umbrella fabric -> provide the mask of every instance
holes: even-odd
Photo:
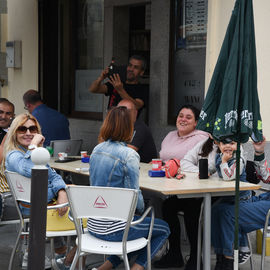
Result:
[[[248,141],[249,136],[258,141],[262,141],[262,123],[259,108],[260,108],[257,90],[257,77],[256,54],[253,14],[252,0],[236,0],[236,1],[219,56],[209,87],[196,129],[204,130],[212,134],[215,139],[222,140],[228,136],[235,140],[243,143]]]

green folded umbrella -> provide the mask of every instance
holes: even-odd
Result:
[[[239,200],[239,171],[240,149],[240,143],[247,142],[250,136],[256,141],[262,141],[262,123],[260,113],[260,108],[257,90],[257,75],[256,52],[252,0],[236,0],[234,8],[223,43],[208,90],[200,115],[197,128],[211,133],[215,139],[219,141],[229,138],[238,143],[237,160],[235,200],[236,210],[235,218],[236,222],[234,250],[238,250],[238,222]],[[238,258],[234,261],[238,262]]]
[[[258,141],[262,140],[262,125],[260,113],[260,108],[257,90],[257,76],[256,53],[253,14],[252,0],[236,0],[235,5],[221,50],[209,87],[202,109],[199,120],[197,125],[197,129],[204,130],[211,133],[218,141],[225,137],[231,137],[238,140],[243,143],[248,141],[249,135]]]

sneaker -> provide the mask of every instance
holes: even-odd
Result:
[[[55,259],[56,263],[63,264],[64,261],[66,257],[66,254],[59,254],[55,253]]]
[[[70,265],[68,266],[67,266],[64,264],[57,264],[58,268],[61,270],[70,270],[70,266],[71,267]]]
[[[234,260],[232,259],[228,259],[230,258],[223,257],[223,266],[222,270],[233,270],[234,268]]]
[[[25,252],[24,257],[23,255],[22,265],[22,269],[27,269],[28,263],[28,252]],[[51,261],[46,255],[45,257],[45,269],[50,269],[51,267]]]
[[[66,259],[65,255],[64,257],[56,258],[55,262],[56,260],[56,263],[60,264],[63,264],[65,259]]]
[[[194,259],[190,257],[187,262],[185,266],[184,270],[197,270],[197,259],[198,258]],[[203,269],[202,261],[200,262],[201,264],[201,269]]]
[[[251,257],[251,253],[250,251],[248,252],[243,252],[239,251],[239,265],[245,264],[250,258]]]
[[[168,253],[159,260],[154,262],[153,264],[155,268],[170,268],[181,267],[185,264],[184,263],[183,259],[181,255],[177,257],[173,255],[170,254],[172,253]]]
[[[223,254],[217,254],[216,257],[216,263],[215,270],[222,270],[223,258],[224,257]]]

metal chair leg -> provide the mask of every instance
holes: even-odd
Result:
[[[55,238],[50,238],[51,253],[51,257],[52,269],[56,270],[60,270],[56,262],[55,255],[54,239]]]
[[[269,210],[266,216],[265,227],[264,225],[263,233],[262,244],[262,248],[261,265],[261,270],[264,270],[265,253],[266,249],[266,242],[267,232],[269,220],[270,214],[270,210]]]
[[[200,270],[201,262],[201,255],[202,239],[202,228],[203,224],[202,221],[203,215],[204,203],[202,202],[198,225],[198,235],[197,252],[197,270]]]
[[[17,236],[14,247],[13,249],[10,257],[8,270],[12,270],[13,264],[14,259],[16,251],[18,247],[19,242],[23,229],[23,223],[20,223],[20,225]]]
[[[251,255],[249,260],[250,260],[250,269],[253,270],[254,268],[253,256],[252,255],[253,255],[252,252],[252,247],[250,239],[249,234],[247,234],[248,244],[250,251]]]

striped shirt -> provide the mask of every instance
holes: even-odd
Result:
[[[3,172],[3,170],[4,169],[0,168],[0,191],[1,193],[8,192],[10,191],[7,181]]]
[[[125,221],[119,221],[107,219],[99,219],[89,218],[87,222],[87,227],[90,232],[98,234],[104,235],[116,232],[125,229],[126,223]]]

